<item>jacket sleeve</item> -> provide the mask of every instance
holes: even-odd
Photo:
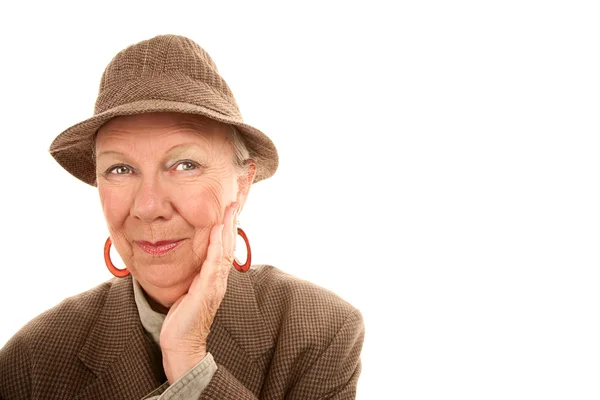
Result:
[[[329,344],[314,363],[303,375],[298,382],[288,393],[286,399],[292,400],[309,399],[325,399],[346,400],[355,399],[357,384],[361,369],[360,355],[364,339],[364,324],[362,316],[358,310],[354,310],[348,316],[343,324]]]
[[[6,400],[29,399],[31,396],[31,383],[30,379],[31,361],[28,351],[21,342],[21,337],[17,334],[6,343],[0,351],[0,400]]]
[[[355,399],[357,382],[361,371],[360,355],[364,339],[364,324],[362,316],[358,310],[353,310],[346,319],[329,344],[321,353],[317,359],[288,391],[285,399],[292,400],[302,400],[323,399],[346,400]],[[202,393],[200,399],[228,399],[251,400],[258,398],[247,389],[230,373],[220,365],[209,384]]]
[[[209,384],[203,391],[199,398],[200,400],[217,399],[252,400],[257,398],[254,394],[245,387],[224,367],[222,365],[218,365],[218,369],[213,376]]]

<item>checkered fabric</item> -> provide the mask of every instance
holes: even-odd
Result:
[[[199,399],[354,399],[357,381],[361,370],[360,356],[364,335],[362,315],[356,309],[329,291],[286,274],[270,266],[257,266],[244,274],[232,269],[229,278],[228,289],[214,321],[208,340],[208,347],[219,368]],[[157,350],[142,328],[134,299],[131,277],[111,280],[87,292],[68,299],[29,322],[0,351],[0,400],[30,399],[141,399],[162,384],[165,380]]]
[[[96,169],[93,149],[97,131],[105,123],[116,116],[160,112],[173,112],[201,115],[236,127],[257,167],[254,183],[267,178],[277,171],[279,160],[277,150],[271,139],[258,129],[245,123],[232,92],[218,71],[215,63],[206,51],[191,39],[176,35],[160,35],[132,45],[119,52],[107,66],[102,76],[93,116],[72,126],[58,135],[50,145],[50,153],[60,165],[74,176],[91,185],[96,185]]]

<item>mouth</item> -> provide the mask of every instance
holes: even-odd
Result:
[[[156,256],[164,255],[177,247],[183,240],[169,240],[167,241],[159,241],[154,243],[145,241],[136,241],[135,243],[145,252],[151,255]]]

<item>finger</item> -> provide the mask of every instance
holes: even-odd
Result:
[[[225,253],[223,245],[223,239],[225,236],[226,225],[222,224],[211,231],[211,235],[207,257],[200,273],[201,289],[202,295],[205,299],[206,305],[215,312],[223,297],[227,284],[227,280],[230,267],[225,258]]]
[[[201,294],[208,284],[209,285],[213,283],[223,257],[222,237],[223,225],[217,225],[212,226],[209,237],[209,243],[206,256],[201,268],[200,273],[193,281],[188,293]]]
[[[235,226],[237,231],[236,213],[239,204],[235,202],[226,208],[223,224],[213,226],[210,233],[208,247],[206,257],[202,265],[200,273],[196,278],[192,284],[189,291],[196,294],[212,292],[217,288],[217,292],[222,292],[226,286],[229,270],[232,264],[235,246],[235,235],[231,229]]]
[[[206,271],[205,275],[212,275],[213,272],[216,271],[222,262],[223,254],[223,246],[222,237],[224,229],[225,228],[223,224],[219,225],[218,224],[212,227],[209,239],[209,243],[205,260],[202,266],[201,274]]]
[[[237,230],[237,213],[239,206],[238,202],[234,202],[226,209],[223,224],[224,224],[223,237],[223,250],[224,262],[222,267],[228,269],[232,264],[234,259]]]

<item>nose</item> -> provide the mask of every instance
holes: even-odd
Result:
[[[139,219],[144,222],[149,223],[162,219],[169,220],[172,216],[174,211],[167,188],[160,181],[158,177],[141,179],[132,205],[131,214],[134,217]]]

